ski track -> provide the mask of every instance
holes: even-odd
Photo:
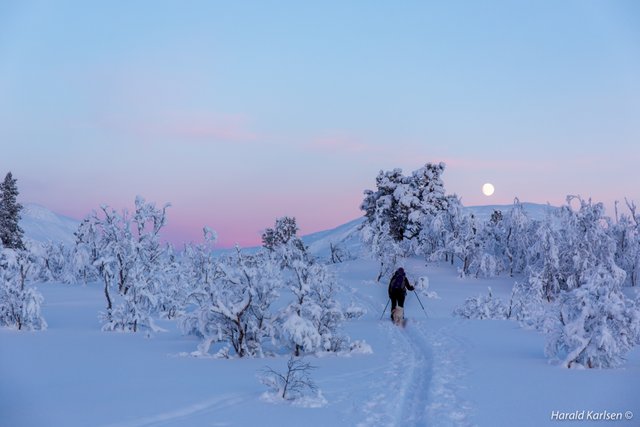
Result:
[[[464,349],[467,348],[463,340],[455,334],[451,325],[446,325],[431,331],[428,320],[423,324],[411,330],[411,336],[418,336],[416,341],[430,344],[432,362],[431,369],[430,387],[427,393],[426,418],[426,425],[450,427],[470,427],[475,425],[471,419],[473,410],[472,406],[462,395],[465,389],[464,379],[468,371],[464,355]],[[460,322],[455,320],[451,322]]]
[[[466,344],[455,332],[455,326],[459,324],[459,319],[440,318],[431,322],[431,319],[409,320],[405,328],[400,328],[387,321],[389,313],[388,309],[379,325],[381,334],[387,335],[390,346],[390,362],[379,371],[371,372],[376,380],[369,380],[370,398],[359,410],[363,419],[357,427],[400,426],[471,427],[475,425],[471,419],[473,408],[461,395],[464,390],[464,379],[468,371],[464,355]],[[348,286],[353,296],[372,314],[368,317],[377,322],[384,307],[373,295],[368,295],[353,286]],[[366,370],[354,373],[354,377],[365,380]],[[365,285],[380,286],[375,282],[371,281]],[[378,380],[383,373],[383,380]]]
[[[166,425],[169,423],[179,422],[183,423],[193,416],[216,411],[225,408],[239,404],[247,400],[248,396],[239,394],[229,394],[231,395],[220,396],[174,410],[136,419],[110,424],[104,427],[152,427]],[[227,424],[212,424],[221,426]]]
[[[464,343],[453,332],[451,326],[444,326],[433,330],[429,320],[422,321],[410,320],[404,329],[398,328],[389,322],[380,324],[381,332],[388,336],[391,347],[391,359],[385,373],[385,381],[371,382],[372,397],[362,409],[364,420],[357,425],[361,427],[386,426],[416,426],[470,427],[474,425],[470,418],[472,407],[459,393],[465,389],[462,383],[467,372],[463,354]]]

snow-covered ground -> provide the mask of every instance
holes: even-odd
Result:
[[[377,272],[374,262],[360,260],[331,265],[343,288],[339,298],[346,304],[354,299],[367,309],[367,314],[345,326],[353,339],[365,339],[374,352],[343,357],[306,357],[317,368],[312,375],[328,403],[319,408],[269,403],[260,397],[267,390],[256,377],[266,365],[280,371],[286,364],[286,357],[258,359],[219,359],[184,356],[196,348],[197,338],[182,336],[173,321],[160,322],[169,331],[147,339],[144,334],[102,333],[96,315],[105,307],[101,287],[48,283],[37,285],[45,298],[43,313],[50,327],[42,333],[0,329],[0,427],[45,426],[77,427],[199,426],[539,426],[563,424],[551,419],[553,411],[566,412],[587,411],[631,412],[640,417],[640,352],[636,347],[623,369],[567,370],[549,363],[543,352],[545,338],[510,321],[454,319],[450,312],[468,296],[484,292],[489,284],[497,296],[508,297],[512,279],[460,279],[450,266],[426,266],[418,259],[408,261],[406,268],[411,278],[426,277],[439,298],[421,297],[429,316],[424,314],[415,296],[410,294],[406,302],[407,328],[393,327],[387,316],[379,320],[387,299],[385,286],[372,280]],[[640,418],[629,421],[583,421],[571,425],[638,426]]]

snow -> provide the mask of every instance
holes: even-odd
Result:
[[[26,238],[43,243],[50,241],[55,242],[61,242],[68,246],[74,245],[75,240],[74,233],[80,223],[80,221],[55,213],[45,207],[32,203],[24,204],[21,214],[20,227],[24,230]]]
[[[488,221],[495,210],[499,210],[506,214],[514,205],[480,205],[478,206],[467,206],[463,209],[468,213],[474,214],[476,218],[482,221]],[[525,202],[521,202],[522,206],[525,212],[531,219],[542,220],[545,218],[548,213],[558,209],[558,208],[550,205]]]
[[[102,332],[98,314],[106,308],[102,288],[97,282],[85,286],[43,282],[37,286],[44,297],[42,313],[48,324],[48,330],[28,332],[0,328],[0,427],[63,426],[67,427],[210,426],[475,426],[555,426],[552,412],[603,411],[640,414],[640,350],[636,347],[628,355],[626,363],[615,369],[566,369],[549,362],[544,353],[545,336],[507,320],[466,320],[451,314],[469,297],[486,293],[489,286],[494,296],[508,301],[515,278],[502,276],[490,279],[460,278],[454,266],[428,264],[412,258],[403,265],[412,284],[421,278],[430,293],[418,290],[427,312],[423,312],[414,294],[408,294],[404,312],[409,321],[404,329],[393,326],[386,315],[380,319],[387,300],[387,283],[377,283],[378,263],[364,259],[328,265],[341,287],[338,298],[344,308],[353,303],[365,308],[362,317],[346,322],[346,333],[354,340],[365,340],[364,351],[321,357],[308,356],[304,359],[317,367],[311,375],[322,394],[293,404],[270,396],[258,377],[266,365],[280,372],[286,367],[288,356],[234,359],[190,356],[200,339],[182,334],[175,320],[157,320],[158,326],[168,331],[149,338],[144,334]],[[351,239],[356,222],[304,239],[316,254],[329,254],[328,243]],[[637,425],[636,421],[588,421],[588,426]]]
[[[267,365],[280,371],[286,364],[285,356],[257,359],[221,359],[185,357],[197,345],[197,338],[181,335],[174,321],[158,321],[168,331],[147,339],[143,334],[101,333],[97,313],[105,308],[99,285],[82,286],[46,283],[38,286],[45,298],[43,313],[50,327],[46,332],[22,332],[0,329],[0,412],[3,426],[180,426],[244,425],[371,426],[396,425],[473,426],[552,426],[551,411],[602,410],[640,413],[640,353],[635,349],[622,369],[569,370],[550,364],[544,354],[544,336],[521,328],[513,321],[468,320],[452,317],[452,310],[470,296],[486,291],[489,284],[497,297],[508,298],[512,279],[461,279],[450,266],[425,266],[418,260],[410,260],[405,267],[411,280],[428,276],[431,291],[438,293],[439,299],[421,298],[429,316],[423,313],[416,299],[408,295],[405,312],[410,321],[404,330],[393,326],[386,318],[379,320],[386,301],[386,286],[370,280],[377,273],[375,262],[358,260],[330,266],[343,287],[342,304],[358,301],[368,312],[346,326],[353,339],[363,339],[374,349],[372,354],[307,358],[318,368],[312,374],[326,405],[273,403],[263,397],[266,390],[255,376]],[[589,425],[610,425],[611,421],[591,421]]]

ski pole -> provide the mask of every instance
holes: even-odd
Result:
[[[414,288],[414,293],[416,296],[421,306],[423,311],[428,319],[429,317],[417,293]]]
[[[386,304],[382,314],[380,318],[381,321],[382,319],[383,318],[385,313],[390,301],[390,299],[388,299],[387,304]]]

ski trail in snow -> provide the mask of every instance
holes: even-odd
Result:
[[[429,397],[430,383],[432,379],[432,368],[434,361],[430,347],[423,335],[417,333],[418,329],[422,327],[423,325],[412,322],[406,329],[402,331],[405,338],[409,344],[411,354],[411,363],[407,365],[406,373],[407,385],[405,389],[402,408],[398,421],[404,425],[415,426],[433,425],[427,422],[426,415],[427,404]]]
[[[237,394],[229,394],[231,395],[220,396],[171,411],[149,416],[107,425],[106,427],[137,427],[160,426],[173,422],[180,421],[184,421],[188,418],[195,415],[214,411],[242,403],[247,399],[247,395]],[[224,425],[222,424],[213,424],[216,425]]]
[[[369,401],[362,409],[364,420],[358,424],[359,427],[382,426],[421,426],[470,427],[474,425],[470,419],[471,405],[459,394],[464,388],[463,383],[466,372],[463,349],[464,345],[452,332],[448,325],[434,330],[432,325],[427,321],[410,321],[405,329],[400,329],[389,322],[379,325],[389,339],[391,350],[391,358],[387,368],[384,372],[384,380],[371,384],[372,395]]]
[[[417,336],[417,341],[430,342],[431,356],[432,360],[430,385],[427,395],[427,401],[425,417],[426,425],[453,427],[469,427],[474,425],[470,418],[473,406],[461,396],[461,392],[465,389],[464,380],[467,370],[464,354],[465,345],[461,340],[452,330],[451,326],[444,326],[434,329],[430,329],[428,320],[424,325],[417,325],[411,332],[411,336]]]
[[[405,394],[409,386],[409,377],[406,373],[405,365],[414,366],[413,360],[414,354],[407,340],[400,335],[398,328],[389,322],[380,323],[381,332],[389,338],[391,359],[383,373],[383,377],[371,382],[369,386],[372,395],[369,401],[362,409],[364,420],[358,424],[358,427],[389,426],[396,426],[402,411]]]
[[[359,410],[364,419],[359,423],[357,427],[390,426],[416,426],[470,427],[474,425],[470,417],[472,407],[461,395],[467,370],[464,355],[465,345],[455,333],[449,322],[457,322],[453,319],[440,319],[436,322],[426,319],[410,320],[406,328],[400,328],[387,321],[380,323],[381,334],[385,335],[390,345],[390,359],[382,373],[383,379],[376,375],[377,380],[369,381],[370,396],[368,402]],[[372,295],[367,295],[354,287],[350,289],[353,296],[379,317],[384,306]]]

